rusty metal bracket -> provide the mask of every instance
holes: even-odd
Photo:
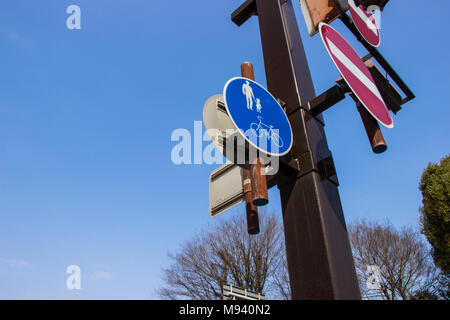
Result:
[[[311,153],[307,152],[302,155],[299,159],[299,165],[301,169],[300,172],[300,176],[306,175],[312,171],[316,171],[320,176],[322,180],[327,179],[339,187],[339,183],[337,178],[336,171],[334,164],[333,158],[330,151],[329,155],[320,160],[316,162],[313,158]]]
[[[336,171],[333,158],[332,155],[329,156],[321,160],[317,163],[319,174],[322,180],[323,179],[327,179],[334,183],[338,186],[339,184],[337,177]]]
[[[297,159],[292,158],[288,161],[280,158],[280,172],[284,175],[291,178],[299,178],[308,174],[313,171],[317,172],[320,176],[322,180],[327,179],[331,182],[338,186],[339,186],[339,182],[337,176],[333,158],[330,151],[330,154],[324,158],[316,162],[313,158],[311,152],[306,152]]]
[[[322,126],[325,126],[324,120],[314,115],[304,106],[299,106],[287,113],[288,118],[292,116],[298,112],[302,110],[305,112],[306,116],[306,120],[314,119],[319,122]]]
[[[387,73],[391,78],[403,92],[406,97],[402,99],[401,103],[404,104],[409,101],[415,98],[415,95],[387,61],[383,56],[377,49],[366,42],[350,18],[346,13],[340,16],[341,20],[347,27],[355,36],[358,40],[368,51],[376,60]]]
[[[345,94],[339,85],[334,85],[334,86],[307,103],[306,106],[309,111],[313,116],[317,116],[329,108],[333,106],[344,99],[345,99]]]
[[[284,159],[280,158],[279,160],[280,170],[284,175],[292,177],[296,177],[299,175],[300,171],[300,167],[297,159],[292,158],[288,161]]]
[[[344,99],[345,99],[345,92],[339,83],[329,89],[305,104],[301,106],[297,107],[288,113],[287,112],[288,117],[297,112],[303,109],[305,112],[318,121],[324,126],[323,120],[317,117],[323,112],[336,104]]]

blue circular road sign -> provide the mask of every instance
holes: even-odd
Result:
[[[271,156],[282,156],[289,152],[292,146],[293,138],[291,127],[287,116],[278,102],[266,89],[256,82],[246,78],[240,77],[229,79],[225,86],[223,95],[228,114],[242,137],[251,145],[260,151]]]

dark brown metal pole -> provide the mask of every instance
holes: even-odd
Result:
[[[250,164],[250,172],[252,188],[253,204],[257,206],[265,206],[268,202],[268,195],[266,175],[264,173],[265,164],[263,159],[257,157],[253,160],[251,159],[249,160],[255,162]],[[254,81],[255,79],[253,65],[249,62],[245,62],[241,64],[241,71],[242,77],[244,77]]]
[[[312,117],[303,109],[293,112],[300,106],[304,106],[316,96],[291,0],[256,0],[246,2],[247,6],[256,4],[256,11],[259,20],[268,89],[273,95],[286,103],[286,110],[290,120],[294,136],[294,142],[291,157],[298,165],[300,173],[297,177],[277,176],[282,205],[288,266],[290,278],[292,299],[361,299],[344,217],[340,200],[336,178],[330,177],[322,178],[318,169],[317,163],[331,156],[324,133],[322,116]],[[241,17],[240,11],[245,12],[242,6],[233,15],[236,21],[240,23],[244,20],[237,21],[236,17]],[[250,14],[255,14],[255,10],[247,10]]]

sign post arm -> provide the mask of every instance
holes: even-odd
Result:
[[[246,0],[238,9],[234,11],[231,18],[233,22],[239,26],[240,26],[248,20],[251,16],[256,15],[256,0]]]

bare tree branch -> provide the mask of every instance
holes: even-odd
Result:
[[[353,254],[361,291],[363,297],[368,298],[375,296],[386,300],[410,299],[416,296],[417,292],[422,291],[434,292],[439,275],[439,271],[434,265],[429,251],[421,237],[420,233],[410,228],[405,228],[398,230],[388,223],[380,224],[361,220],[349,226],[350,241],[352,246]],[[373,290],[368,290],[366,283],[369,277],[367,266],[376,266],[380,272],[379,287],[378,293]]]
[[[274,285],[276,277],[281,278],[286,278],[287,270],[279,267],[285,259],[283,231],[278,220],[273,214],[260,213],[261,233],[254,236],[248,235],[246,228],[246,222],[243,215],[236,216],[228,220],[223,220],[204,231],[198,236],[182,245],[178,253],[169,255],[173,265],[164,270],[163,275],[166,286],[158,291],[160,297],[170,299],[220,299],[222,285],[227,283],[253,291],[267,294],[272,293],[273,298],[280,296],[278,287]],[[286,274],[279,276],[277,272],[285,272]]]

